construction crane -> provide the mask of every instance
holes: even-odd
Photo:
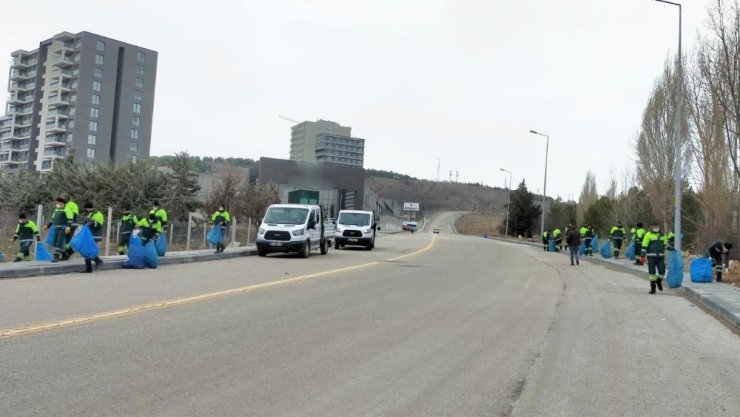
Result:
[[[299,124],[303,122],[281,115],[277,116],[281,119],[292,122],[296,124]]]

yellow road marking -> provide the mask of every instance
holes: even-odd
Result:
[[[198,295],[162,301],[110,311],[90,315],[44,323],[41,323],[14,328],[0,330],[0,339],[5,339],[45,331],[114,318],[185,304],[192,303],[235,294],[245,293],[267,288],[281,286],[294,283],[328,276],[378,265],[384,261],[375,261],[366,263],[285,279],[235,288]],[[394,261],[417,255],[428,251],[434,246],[437,236],[433,236],[432,240],[426,247],[414,252],[385,260],[386,261]]]

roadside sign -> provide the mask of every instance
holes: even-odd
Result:
[[[420,204],[418,203],[408,202],[404,202],[404,211],[419,211],[420,209]]]

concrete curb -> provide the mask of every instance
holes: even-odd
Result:
[[[0,279],[9,279],[30,277],[34,276],[71,273],[79,273],[84,268],[84,264],[83,260],[78,258],[69,261],[58,263],[44,263],[40,262],[29,265],[19,265],[19,267],[10,269],[0,269]],[[217,254],[210,250],[185,253],[179,252],[172,252],[163,257],[159,257],[159,265],[161,266],[229,259],[238,257],[258,255],[256,248],[251,247],[249,248],[239,248],[225,251],[224,253]],[[122,269],[126,258],[125,256],[113,256],[111,257],[103,257],[104,263],[100,266],[99,270],[107,270]]]
[[[716,283],[710,284],[705,284],[691,283],[689,274],[684,272],[684,282],[691,285],[683,285],[679,288],[674,290],[682,291],[688,298],[710,310],[739,329],[740,329],[740,290],[727,284]],[[595,257],[582,257],[581,260],[617,267],[640,278],[647,280],[647,271],[634,268],[630,265],[609,261]],[[490,240],[494,240],[528,246],[541,246],[530,242],[520,242],[494,237],[489,237]],[[714,294],[710,291],[709,285],[723,285],[724,287],[715,288]]]

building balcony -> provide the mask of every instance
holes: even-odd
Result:
[[[35,71],[29,72],[22,72],[17,70],[13,70],[11,73],[10,80],[13,81],[22,81],[31,79],[36,78],[36,73]]]
[[[49,108],[57,108],[63,106],[69,106],[70,104],[69,99],[65,97],[56,96],[49,98],[48,104]]]
[[[20,84],[16,84],[16,90],[20,92],[27,92],[35,90],[37,84],[33,83],[26,83],[22,84],[18,83]]]
[[[66,157],[66,150],[62,148],[63,149],[54,148],[56,149],[51,149],[47,148],[46,150],[45,148],[43,155],[43,159],[61,159],[65,157]]]
[[[44,142],[44,145],[48,147],[56,148],[60,147],[64,147],[67,145],[63,136],[47,136]]]
[[[38,64],[38,61],[34,59],[35,60],[20,59],[16,58],[11,65],[12,68],[17,69],[24,69],[34,67]]]
[[[51,65],[54,67],[66,68],[70,67],[75,64],[73,58],[63,55],[57,55],[51,59]]]
[[[66,119],[70,118],[69,111],[62,108],[55,108],[55,109],[48,112],[48,116],[54,116],[58,118],[59,119]]]
[[[49,133],[66,133],[67,131],[66,127],[62,124],[54,123],[47,123],[46,126],[46,132]]]

